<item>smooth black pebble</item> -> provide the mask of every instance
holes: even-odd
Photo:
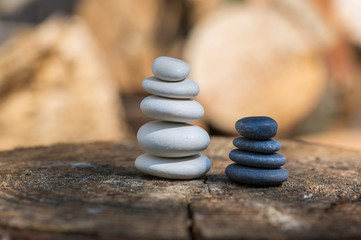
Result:
[[[244,151],[237,149],[233,149],[229,154],[229,158],[236,163],[247,166],[262,168],[278,168],[285,164],[286,162],[286,158],[282,155],[278,153],[268,154],[257,153]]]
[[[259,116],[255,117],[249,117],[243,118],[237,121],[235,125],[236,129],[238,133],[246,138],[258,140],[264,140],[269,139],[275,136],[277,132],[278,126],[277,122],[273,119],[269,117],[262,116]]]
[[[267,186],[275,186],[280,184],[288,179],[288,171],[282,168],[276,169],[265,169],[253,168],[239,165],[235,164],[232,164],[226,167],[225,174],[233,181],[239,183],[248,185]]]
[[[239,149],[247,151],[262,153],[274,153],[278,151],[281,147],[281,145],[279,141],[273,139],[265,140],[253,140],[242,137],[238,137],[240,138],[235,138],[233,141],[233,145]]]

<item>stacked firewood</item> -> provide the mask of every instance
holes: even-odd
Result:
[[[82,21],[78,19],[68,20],[52,19],[37,28],[14,37],[8,42],[1,46],[0,53],[0,149],[7,149],[19,146],[39,145],[63,142],[77,142],[101,140],[119,140],[125,137],[127,132],[120,101],[115,83],[106,67],[101,60],[103,56]]]
[[[90,140],[119,140],[129,135],[128,126],[133,127],[133,133],[147,120],[140,112],[138,104],[145,94],[141,86],[142,80],[151,74],[150,65],[156,57],[164,55],[187,60],[191,67],[191,78],[197,81],[201,89],[198,101],[204,106],[206,114],[200,125],[205,129],[207,124],[211,126],[212,133],[234,134],[234,120],[250,115],[269,115],[279,123],[279,136],[291,135],[297,132],[314,131],[326,126],[352,121],[361,122],[361,97],[357,93],[361,88],[355,51],[361,43],[358,15],[361,7],[357,0],[319,0],[223,1],[193,0],[189,1],[145,0],[87,0],[79,2],[69,20],[53,18],[20,34],[15,35],[0,47],[0,149],[29,145],[46,144],[57,142],[76,142]]]

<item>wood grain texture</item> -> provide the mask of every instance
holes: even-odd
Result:
[[[361,237],[361,153],[298,141],[283,140],[281,153],[289,160],[285,167],[290,173],[290,179],[279,187],[258,188],[240,185],[230,182],[224,174],[225,167],[231,163],[227,156],[232,147],[232,138],[212,138],[210,147],[205,153],[214,163],[206,178],[187,181],[166,180],[145,175],[134,169],[134,159],[143,152],[133,140],[125,141],[119,144],[105,143],[73,144],[10,150],[0,153],[0,236],[9,239],[257,239],[356,239]]]

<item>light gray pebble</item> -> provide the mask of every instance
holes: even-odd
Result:
[[[163,56],[156,58],[152,64],[152,71],[155,76],[160,79],[167,81],[179,81],[184,79],[189,75],[190,71],[190,66],[185,62],[181,60],[175,58]]]
[[[140,107],[143,113],[148,116],[155,119],[174,122],[193,122],[198,120],[202,118],[204,114],[204,110],[202,106],[197,101],[188,99],[173,99],[155,96],[153,95],[145,98],[141,101]]]
[[[181,123],[158,121],[153,121],[143,125],[138,131],[137,136],[138,142],[144,150],[153,155],[163,157],[184,157],[193,155],[204,151],[208,146],[210,142],[210,138],[207,132],[200,127],[185,123]]]
[[[200,89],[197,83],[191,79],[187,78],[181,81],[175,82],[169,82],[158,79],[155,77],[151,77],[143,80],[142,85],[145,90],[150,93],[156,95],[164,97],[174,98],[181,99],[187,99],[192,98],[198,95]]]
[[[211,161],[205,156],[201,154],[198,154],[187,157],[177,158],[165,158],[159,157],[149,154],[143,154],[136,159],[135,164],[136,168],[141,171],[147,174],[160,177],[172,179],[191,179],[196,178],[202,176],[208,172],[211,166]]]

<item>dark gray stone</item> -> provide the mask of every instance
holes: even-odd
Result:
[[[277,132],[278,126],[277,122],[271,118],[263,116],[258,116],[260,117],[249,117],[243,118],[237,121],[235,125],[237,132],[241,135],[246,138],[258,140],[264,140],[269,139],[275,136]]]
[[[257,153],[244,151],[237,149],[233,149],[229,154],[229,158],[236,163],[247,166],[263,168],[278,168],[285,164],[286,162],[286,158],[282,155],[278,153],[268,154]]]
[[[288,179],[288,171],[282,168],[276,169],[267,169],[253,168],[239,165],[235,164],[232,164],[226,167],[225,174],[233,181],[242,184],[250,185],[265,186],[272,186],[279,185]]]
[[[254,152],[261,153],[274,153],[278,151],[281,147],[281,143],[277,141],[272,139],[268,140],[254,140],[241,137],[239,138],[235,138],[233,141],[234,146],[241,150]]]

